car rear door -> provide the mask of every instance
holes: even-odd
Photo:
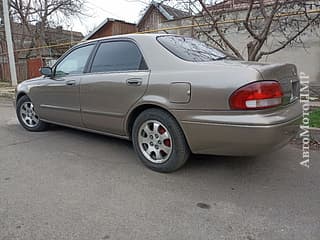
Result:
[[[91,62],[91,66],[89,72],[81,79],[80,88],[80,98],[82,117],[84,126],[90,129],[106,132],[119,135],[124,135],[124,129],[123,125],[125,116],[128,112],[131,106],[142,97],[147,87],[149,76],[149,70],[139,49],[133,41],[129,40],[111,40],[100,42],[95,54]]]

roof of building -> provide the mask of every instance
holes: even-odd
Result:
[[[122,20],[110,18],[107,18],[102,22],[93,30],[87,35],[85,36],[83,40],[87,40],[89,39],[95,34],[103,27],[107,24],[113,22],[120,22],[131,25],[135,26],[135,24],[134,23],[130,23]]]
[[[216,11],[220,12],[221,11],[225,11],[244,10],[248,9],[250,5],[252,0],[225,0],[220,2],[207,6],[208,10],[211,11],[215,12]],[[262,2],[265,6],[269,6],[274,4],[275,2],[275,0],[262,0]],[[259,8],[261,3],[260,2],[259,0],[253,0],[253,7],[255,8]],[[294,0],[280,0],[280,2],[294,2]],[[305,1],[307,0],[300,0],[300,2]]]
[[[240,8],[248,8],[248,7],[251,2],[250,0],[225,0],[220,2],[210,5],[212,6],[207,6],[210,11],[228,10],[232,10]],[[270,2],[270,0],[263,0],[264,4],[266,2]]]
[[[170,18],[176,19],[190,16],[190,14],[189,13],[172,7],[162,4],[158,6],[160,7],[158,8],[162,8],[172,17]],[[169,18],[168,20],[170,20]]]
[[[147,16],[154,8],[158,10],[163,16],[167,20],[172,20],[187,17],[191,15],[187,12],[172,7],[161,3],[154,2],[152,1],[147,9],[144,14],[138,22],[137,26],[139,26]]]

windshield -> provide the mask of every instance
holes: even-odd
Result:
[[[220,60],[230,56],[219,50],[209,46],[204,43],[197,40],[193,38],[180,36],[175,36],[169,35],[167,36],[161,36],[157,37],[158,42],[160,42],[165,48],[178,57],[182,59],[187,61],[198,62],[204,62]]]

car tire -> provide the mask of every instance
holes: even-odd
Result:
[[[185,138],[183,131],[172,115],[165,111],[160,109],[147,109],[140,114],[136,119],[133,125],[132,132],[132,140],[135,151],[144,165],[153,170],[159,172],[167,173],[176,171],[184,165],[188,159],[190,154],[190,150]]]
[[[39,116],[36,113],[32,102],[29,98],[29,97],[25,95],[18,99],[16,107],[16,111],[17,117],[20,123],[26,130],[34,132],[37,132],[46,130],[48,126],[48,124],[40,120]]]

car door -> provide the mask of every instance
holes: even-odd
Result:
[[[54,66],[53,71],[53,75],[50,79],[46,79],[46,85],[38,88],[36,94],[39,99],[40,105],[39,114],[41,118],[50,121],[63,124],[75,126],[82,126],[79,97],[79,85],[81,77],[82,77],[89,58],[94,48],[95,44],[90,44],[77,47],[71,51]]]
[[[129,40],[109,40],[100,42],[95,55],[91,62],[90,71],[81,79],[80,90],[80,99],[83,123],[87,128],[91,129],[120,135],[124,134],[123,124],[125,115],[133,104],[143,95],[147,87],[149,76],[149,71],[142,55],[139,49],[135,43]]]

